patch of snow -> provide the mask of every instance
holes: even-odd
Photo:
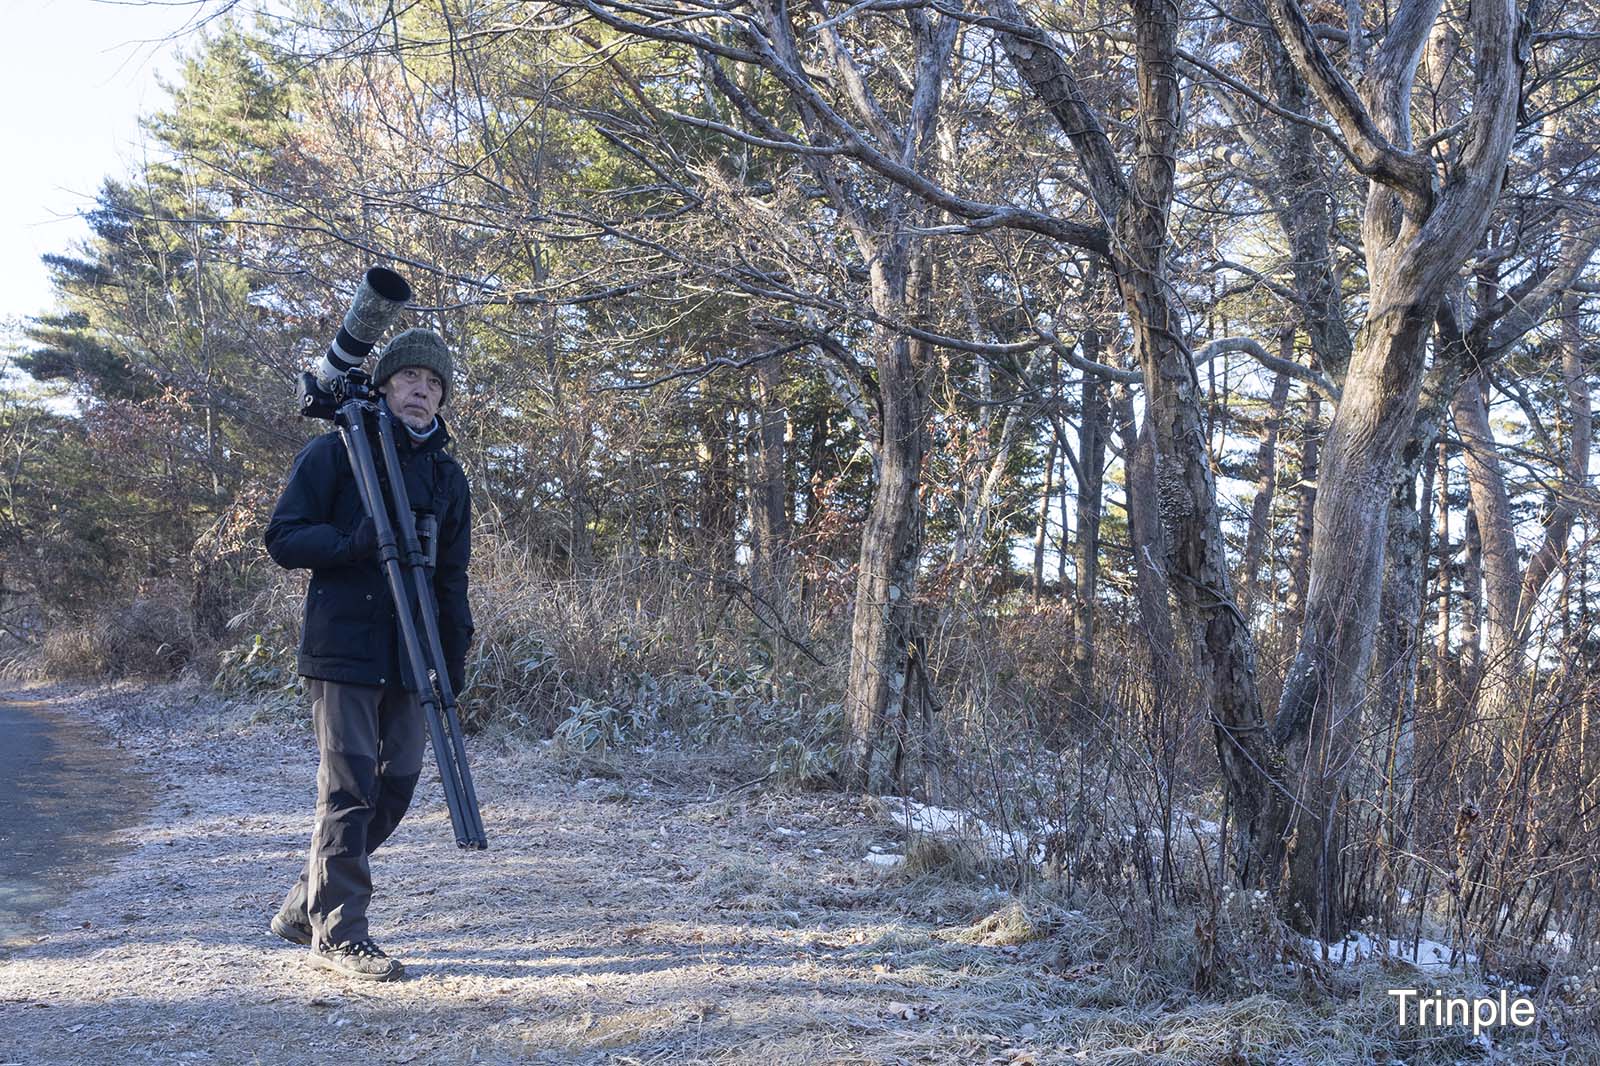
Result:
[[[960,810],[920,804],[910,800],[902,802],[902,809],[913,831],[929,834],[936,834],[961,832],[971,823],[984,824],[973,816]]]
[[[1021,832],[1004,833],[969,812],[921,804],[915,801],[893,797],[880,797],[880,801],[912,832],[933,836],[966,836],[977,840],[991,858],[1010,859],[1025,855],[1032,863],[1041,863],[1045,858],[1043,844],[1030,845],[1028,834]]]
[[[1327,945],[1327,960],[1336,965],[1353,965],[1363,960],[1381,957],[1397,959],[1410,963],[1425,973],[1445,973],[1464,970],[1476,961],[1473,955],[1453,950],[1449,945],[1426,938],[1416,940],[1388,938],[1381,943],[1365,933],[1351,933],[1345,940]],[[1309,953],[1321,957],[1324,944],[1316,937],[1304,937],[1301,941]]]

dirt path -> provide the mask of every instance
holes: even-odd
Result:
[[[302,950],[275,940],[264,927],[296,867],[309,832],[316,752],[306,729],[280,722],[254,723],[201,692],[167,689],[50,696],[56,711],[110,726],[157,787],[149,815],[116,836],[121,856],[43,915],[44,933],[0,963],[0,1063],[128,1064],[148,1062],[781,1062],[982,1061],[1043,1007],[1012,980],[1006,1002],[995,1001],[981,950],[934,939],[930,933],[953,914],[906,915],[863,858],[872,843],[892,840],[893,829],[841,797],[708,798],[708,774],[643,777],[573,779],[535,749],[477,743],[471,752],[493,847],[488,853],[457,852],[430,767],[410,818],[374,860],[374,935],[409,967],[406,981],[362,988],[308,967]],[[105,796],[127,795],[126,779],[106,774]],[[941,988],[937,1012],[915,1004]]]
[[[117,852],[109,837],[115,829],[136,822],[142,813],[145,788],[139,775],[126,772],[126,762],[95,733],[68,715],[55,712],[49,700],[0,700],[0,868],[0,959],[41,932],[37,916],[70,885],[100,869]],[[101,788],[102,781],[117,778],[123,784],[114,795]]]

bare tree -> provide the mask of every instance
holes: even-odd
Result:
[[[1521,78],[1528,54],[1525,23],[1510,0],[1473,3],[1469,19],[1474,57],[1471,109],[1441,179],[1431,159],[1412,142],[1411,105],[1420,57],[1440,14],[1440,0],[1407,0],[1395,10],[1385,35],[1353,85],[1331,62],[1296,0],[1267,0],[1273,24],[1297,68],[1338,124],[1345,152],[1370,183],[1361,229],[1370,288],[1368,314],[1322,452],[1308,593],[1301,639],[1272,730],[1298,780],[1294,819],[1287,841],[1291,905],[1304,923],[1328,933],[1342,922],[1335,903],[1339,874],[1335,827],[1352,739],[1363,709],[1381,598],[1391,487],[1402,448],[1410,437],[1424,371],[1429,334],[1441,300],[1483,233],[1499,192],[1516,127]],[[1364,32],[1358,24],[1348,28],[1352,41]]]

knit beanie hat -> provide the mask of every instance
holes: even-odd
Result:
[[[401,369],[409,367],[418,367],[430,370],[439,377],[443,385],[441,408],[448,402],[452,384],[453,362],[452,355],[442,339],[430,330],[419,328],[410,328],[395,336],[384,349],[374,370],[372,380],[374,387],[380,386]]]

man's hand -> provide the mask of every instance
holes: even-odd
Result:
[[[361,561],[374,555],[377,551],[378,543],[375,523],[371,517],[364,517],[355,531],[350,534],[348,544],[348,557],[351,562]]]

